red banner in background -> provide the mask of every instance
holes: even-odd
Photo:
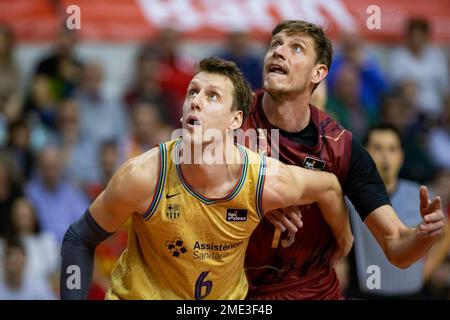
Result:
[[[320,24],[326,28],[329,35],[335,38],[341,31],[358,31],[366,40],[388,42],[397,41],[401,38],[405,21],[411,17],[423,17],[428,19],[432,28],[434,41],[446,44],[450,43],[450,0],[305,0],[127,0],[0,0],[0,22],[9,24],[13,29],[18,41],[35,41],[50,40],[54,35],[59,24],[63,23],[71,15],[65,11],[71,5],[79,5],[81,28],[80,33],[82,40],[93,41],[133,41],[151,39],[161,28],[170,27],[178,29],[191,39],[216,39],[231,30],[241,30],[250,32],[256,39],[266,37],[277,22],[284,19],[302,19]],[[374,23],[379,12],[379,30]]]

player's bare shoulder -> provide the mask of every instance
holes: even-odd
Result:
[[[152,198],[159,175],[160,163],[160,151],[157,146],[140,155],[126,161],[117,171],[111,179],[106,189],[108,196],[113,202],[133,208],[134,212],[143,214],[148,207],[150,198]]]

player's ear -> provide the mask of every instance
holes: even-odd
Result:
[[[180,123],[184,122],[183,121],[183,117],[180,118]]]
[[[322,64],[318,64],[314,67],[311,81],[315,84],[317,84],[321,82],[327,75],[328,73],[328,69],[326,65]]]
[[[241,127],[243,123],[243,114],[242,110],[238,110],[233,112],[233,116],[232,118],[228,129],[235,130]]]

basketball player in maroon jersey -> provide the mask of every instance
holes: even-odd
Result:
[[[408,228],[401,223],[391,205],[384,185],[371,158],[361,145],[352,138],[352,133],[342,127],[325,113],[310,104],[311,93],[326,76],[332,60],[332,45],[321,28],[313,24],[302,21],[283,21],[273,29],[270,46],[264,60],[264,89],[256,92],[250,113],[242,128],[268,129],[266,138],[269,146],[279,154],[279,159],[284,163],[297,165],[312,169],[332,172],[338,177],[343,189],[382,248],[391,263],[401,268],[406,268],[425,254],[443,230],[444,218],[439,197],[429,201],[427,188],[422,187],[420,195],[423,222],[415,228]],[[334,266],[336,254],[340,249],[316,205],[310,205],[299,208],[304,224],[296,233],[286,231],[281,234],[267,221],[262,222],[252,235],[246,257],[246,270],[251,285],[247,299],[341,299],[341,295]],[[271,143],[270,129],[279,129],[279,147]]]

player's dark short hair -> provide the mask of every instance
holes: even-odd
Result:
[[[329,70],[332,62],[333,50],[331,42],[321,27],[315,24],[311,23],[301,20],[286,20],[281,22],[273,29],[272,33],[272,37],[281,32],[285,32],[287,35],[304,34],[308,35],[314,40],[316,56],[316,63],[325,64]],[[317,87],[318,84],[316,84],[313,90]]]
[[[209,57],[201,60],[198,65],[198,69],[197,73],[202,72],[214,73],[224,75],[231,80],[234,88],[233,93],[233,107],[243,112],[243,119],[247,116],[253,96],[252,95],[252,91],[242,72],[234,62],[225,60],[215,57]]]
[[[391,131],[395,135],[397,136],[400,143],[401,148],[403,149],[403,139],[402,135],[398,129],[394,126],[390,124],[384,123],[382,123],[371,127],[367,130],[366,134],[363,140],[363,144],[366,148],[367,147],[371,137],[371,134],[376,131]]]

